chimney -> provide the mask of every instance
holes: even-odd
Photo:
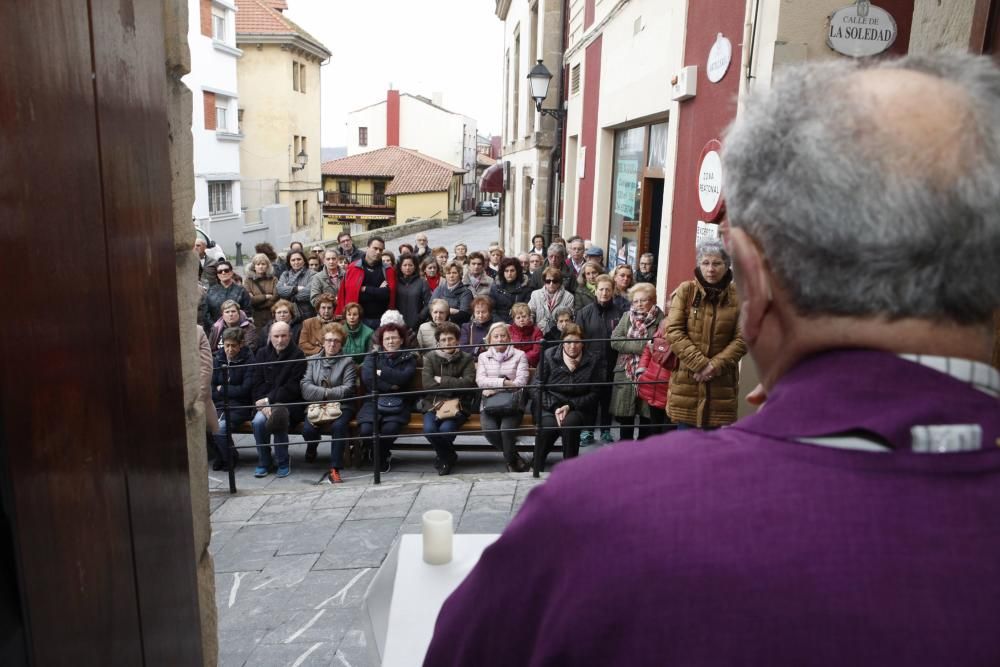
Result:
[[[399,146],[400,136],[400,96],[399,91],[391,89],[387,91],[386,122],[386,146]]]
[[[432,103],[436,106],[443,107],[443,92],[432,92]]]

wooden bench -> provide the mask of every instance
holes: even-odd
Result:
[[[410,415],[410,419],[399,434],[393,437],[397,439],[392,446],[392,451],[423,451],[434,452],[428,441],[418,442],[400,440],[424,435],[423,413],[414,411]],[[349,442],[345,449],[345,467],[358,467],[362,462],[362,452],[369,448],[360,439]],[[517,433],[522,436],[535,436],[535,422],[532,412],[526,411]],[[456,442],[453,447],[458,451],[496,451],[488,442],[480,443],[462,443]],[[480,420],[480,414],[477,412],[470,415],[468,419],[460,428],[457,433],[481,431],[482,427]],[[418,366],[414,379],[403,391],[419,391],[423,389],[421,367]],[[233,429],[233,434],[252,434],[251,422],[247,421],[240,424]],[[518,443],[517,450],[524,452],[532,452],[535,444]],[[299,423],[290,428],[289,434],[302,435],[303,424]],[[350,425],[352,435],[357,436],[359,431],[357,422],[353,420]],[[534,377],[535,369],[530,369],[529,386]],[[553,450],[561,451],[561,443],[554,445]],[[289,443],[294,446],[304,443]]]

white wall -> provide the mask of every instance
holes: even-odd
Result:
[[[191,53],[191,72],[182,79],[192,92],[192,108],[193,166],[195,177],[195,202],[192,213],[206,231],[210,231],[212,221],[209,217],[208,180],[233,180],[232,195],[233,215],[217,217],[216,222],[241,217],[240,176],[240,162],[238,132],[238,107],[237,62],[239,51],[235,45],[235,6],[227,1],[213,1],[213,10],[226,16],[225,40],[217,41],[200,33],[200,1],[188,0],[189,21],[188,40]],[[215,92],[218,103],[224,95],[228,95],[228,132],[205,129],[203,95],[204,91]]]
[[[447,163],[464,168],[463,143],[463,116],[440,109],[407,95],[400,95],[400,146],[413,149]],[[475,145],[473,126],[472,144]]]
[[[348,114],[348,132],[347,155],[353,155],[383,148],[387,145],[386,126],[386,102],[383,101]],[[358,144],[359,134],[358,127],[368,127],[368,141],[366,147]]]

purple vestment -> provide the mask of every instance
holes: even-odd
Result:
[[[1000,665],[1000,402],[964,382],[885,352],[839,350],[807,358],[780,380],[762,411],[718,432],[686,431],[613,448],[559,464],[547,482],[531,493],[522,510],[442,608],[425,665],[499,666],[562,665],[737,665],[884,666]],[[982,450],[938,454],[910,452],[911,425],[980,424]],[[799,442],[797,438],[860,433],[893,449],[882,453],[838,449]]]

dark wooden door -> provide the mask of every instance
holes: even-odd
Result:
[[[178,326],[162,15],[159,0],[118,0],[111,2],[36,0],[0,3],[0,246],[5,250],[4,308],[8,318],[0,331],[0,388],[0,485],[14,571],[0,572],[0,584],[20,601],[18,613],[6,616],[9,628],[20,629],[20,645],[33,665],[197,665],[201,656]]]

